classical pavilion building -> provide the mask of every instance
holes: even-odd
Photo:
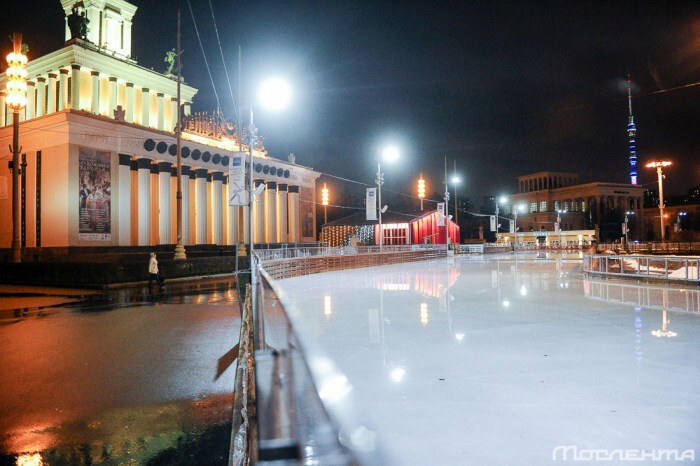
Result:
[[[552,238],[566,237],[568,232],[576,236],[582,231],[592,231],[591,239],[611,241],[618,240],[624,236],[623,225],[626,215],[630,226],[629,240],[641,239],[644,218],[643,203],[644,187],[632,184],[604,182],[579,183],[578,174],[567,172],[554,172],[546,171],[518,177],[519,192],[508,196],[508,203],[502,207],[501,213],[512,216],[517,208],[517,228],[520,233],[516,235],[506,233],[501,235],[501,240],[507,241],[525,236],[543,238],[553,234]]]
[[[132,57],[131,28],[137,7],[123,0],[77,3],[72,0],[60,0],[66,15],[66,42],[63,48],[28,61],[28,103],[20,113],[21,179],[22,247],[115,246],[176,244],[176,171],[177,79],[171,68],[163,74],[140,66]],[[192,114],[191,107],[198,90],[181,82],[182,122],[182,240],[184,245],[205,244],[228,245],[249,242],[250,220],[247,206],[229,206],[229,166],[235,152],[249,151],[247,145],[240,142],[238,129],[218,115]],[[315,183],[319,174],[296,163],[293,154],[283,160],[272,158],[260,143],[253,151],[254,184],[267,186],[253,206],[253,239],[256,243],[307,242],[315,240]],[[0,248],[9,248],[12,240],[12,171],[0,173]],[[6,74],[0,74],[0,148],[13,144],[12,112],[6,105]],[[89,19],[89,29],[76,37],[75,15]],[[31,46],[32,36],[25,34],[24,40]]]

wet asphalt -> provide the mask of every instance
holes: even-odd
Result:
[[[230,441],[235,365],[234,347],[239,340],[240,314],[235,278],[168,282],[164,288],[139,286],[103,291],[11,286],[0,286],[0,398],[0,465],[119,464],[226,464]]]

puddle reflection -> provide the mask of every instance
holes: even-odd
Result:
[[[226,465],[230,441],[233,394],[224,394],[193,401],[186,401],[135,408],[111,411],[96,419],[81,419],[57,425],[27,426],[1,437],[0,464],[38,466],[120,464],[143,465],[176,465],[193,464]]]

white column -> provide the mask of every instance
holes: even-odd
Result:
[[[171,239],[171,198],[170,187],[171,169],[172,163],[168,162],[158,162],[159,186],[159,232],[160,244],[170,244],[174,242]]]
[[[289,186],[288,196],[289,226],[289,242],[300,242],[300,229],[301,225],[300,220],[300,210],[299,195],[300,186]]]
[[[126,99],[125,120],[129,123],[134,123],[134,107],[135,103],[134,90],[134,84],[129,82],[125,83],[126,91]]]
[[[261,193],[254,202],[253,216],[254,238],[253,237],[254,243],[262,243],[265,241],[264,218],[264,195]],[[255,189],[264,184],[263,180],[257,179],[259,180],[254,180]]]
[[[207,188],[207,169],[197,169],[196,172],[195,186],[196,218],[196,244],[207,244]]]
[[[118,233],[119,237],[118,244],[121,246],[129,246],[131,243],[131,156],[124,154],[119,154],[118,183],[118,211],[117,215],[118,221]]]
[[[100,84],[99,72],[92,70],[91,73],[92,90],[91,95],[91,112],[95,114],[100,114],[100,89],[99,82]]]
[[[54,73],[49,73],[48,75],[49,79],[48,83],[47,100],[47,114],[56,113],[56,81],[57,75]]]
[[[164,94],[159,92],[157,95],[157,106],[158,110],[157,119],[157,129],[164,130]]]
[[[277,237],[277,211],[276,207],[277,201],[277,185],[275,181],[267,181],[267,186],[264,192],[264,221],[266,242],[270,243],[274,243],[278,242]]]
[[[277,234],[278,242],[286,243],[288,240],[287,232],[288,222],[288,205],[287,184],[277,184]]]
[[[30,80],[26,82],[27,88],[27,97],[26,112],[25,117],[27,120],[35,118],[36,99],[35,88],[35,83]]]
[[[189,183],[191,170],[189,166],[183,166],[181,168],[181,182],[182,204],[182,244],[185,245],[190,244],[190,230],[189,226],[190,222],[190,218],[189,214],[190,208],[190,196]]]
[[[116,109],[118,104],[118,100],[117,79],[115,76],[109,77],[109,103],[108,118],[115,118],[115,114],[114,112]]]
[[[150,127],[150,94],[148,88],[142,88],[142,119],[141,123],[143,126]]]
[[[40,76],[36,78],[36,117],[44,116],[46,113],[46,78]]]
[[[223,172],[216,172],[212,174],[212,197],[211,201],[212,209],[212,223],[213,243],[219,245],[224,244],[223,234],[222,203],[222,188],[224,175]]]
[[[178,112],[177,102],[177,98],[173,97],[172,99],[171,97],[171,122],[167,131],[173,131],[175,128],[177,124]]]
[[[71,98],[70,107],[71,109],[80,110],[80,78],[81,74],[80,71],[81,67],[79,64],[73,63],[71,66]]]
[[[68,95],[68,85],[67,87],[68,70],[64,69],[59,69],[59,90],[58,111],[62,111],[67,107]]]
[[[150,245],[151,197],[150,195],[151,159],[137,159],[138,181],[138,245]]]

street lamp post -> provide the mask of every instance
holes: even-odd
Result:
[[[420,208],[422,212],[423,210],[423,200],[425,197],[425,181],[423,178],[422,172],[421,171],[420,177],[418,181],[418,196],[420,200]]]
[[[176,228],[177,242],[175,247],[174,260],[182,260],[187,259],[182,237],[182,161],[181,152],[181,73],[181,66],[180,57],[181,53],[180,44],[180,12],[178,9],[177,26],[177,66],[178,70],[177,83],[177,102],[176,133],[177,168],[176,187]],[[238,253],[235,260],[238,261]]]
[[[562,244],[561,237],[561,214],[566,212],[566,210],[557,209],[557,219],[556,228],[559,238],[559,247],[561,247],[561,242]]]
[[[7,95],[6,102],[13,112],[12,174],[13,186],[13,195],[12,199],[13,213],[12,262],[17,263],[21,262],[21,221],[20,188],[19,131],[19,111],[26,106],[27,101],[26,90],[27,73],[25,68],[27,63],[27,57],[22,52],[22,35],[18,33],[13,33],[13,52],[7,55],[8,67],[6,71],[7,81],[6,87]]]
[[[378,195],[379,211],[378,215],[379,229],[379,247],[380,253],[382,253],[383,247],[383,235],[382,214],[384,209],[382,204],[381,191],[381,187],[383,183],[383,174],[381,171],[381,158],[383,158],[390,162],[399,158],[399,151],[394,147],[388,147],[383,150],[381,156],[377,160],[377,168],[376,181],[378,188]]]
[[[518,211],[524,211],[524,206],[522,205],[516,205],[518,206],[514,206],[514,234],[515,242],[517,242],[517,225]]]
[[[669,161],[652,161],[645,166],[648,168],[656,168],[658,177],[659,191],[659,201],[660,217],[661,237],[661,241],[664,242],[665,240],[664,217],[664,210],[663,187],[663,167],[669,166],[673,163]]]
[[[324,207],[324,226],[327,222],[327,207],[329,203],[329,192],[325,182],[323,187],[322,190],[322,204]]]
[[[629,230],[629,217],[630,215],[634,215],[636,213],[633,211],[627,211],[625,212],[624,225],[625,241],[625,245],[627,246],[629,242],[629,234],[628,236]]]
[[[452,181],[454,185],[454,200],[455,218],[455,222],[458,226],[459,225],[458,218],[458,204],[457,185],[460,181],[461,183],[461,179],[455,174],[452,178]]]
[[[507,198],[504,196],[499,197],[496,197],[495,207],[496,225],[496,243],[498,243],[499,237],[499,229],[500,225],[499,212],[499,206],[500,202],[505,204],[507,202]]]

